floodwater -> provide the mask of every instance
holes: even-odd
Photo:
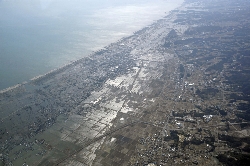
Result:
[[[140,30],[142,28],[165,16],[169,12],[182,4],[184,0],[118,0],[26,0],[0,0],[0,90],[21,83],[39,75],[49,72],[49,71],[86,56],[124,37],[132,35],[134,31]]]

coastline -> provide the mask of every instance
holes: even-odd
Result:
[[[164,11],[168,11],[176,5],[171,6],[172,3],[167,1],[159,0],[163,5],[170,4],[163,8],[162,5],[154,5],[154,3],[150,2],[152,10],[149,10],[149,1],[141,8],[137,2],[127,6],[114,6],[114,8],[100,8],[103,10],[94,10],[87,14],[86,20],[79,20],[82,22],[86,21],[87,31],[84,23],[81,23],[81,27],[77,24],[76,30],[67,32],[67,40],[55,40],[51,45],[49,41],[45,43],[51,46],[43,46],[43,43],[38,43],[34,49],[32,43],[27,45],[28,46],[25,50],[38,50],[36,51],[31,51],[24,55],[23,51],[19,49],[16,55],[14,51],[9,57],[7,53],[3,53],[3,61],[1,57],[0,67],[1,75],[0,91],[14,86],[17,84],[45,74],[57,69],[73,61],[86,57],[111,43],[114,43],[123,37],[131,36],[133,32],[153,23],[153,21],[165,16]],[[110,17],[113,12],[116,21],[118,19],[119,22],[110,20]],[[131,17],[131,13],[135,12],[140,12],[135,17]],[[64,33],[59,33],[55,31],[55,35],[60,35],[64,36]],[[49,33],[45,36],[53,36],[54,33]],[[5,33],[6,42],[9,33]],[[26,41],[33,41],[32,37]],[[12,46],[12,50],[16,50],[16,47]],[[135,19],[140,22],[136,24]],[[108,14],[101,14],[102,11]],[[107,15],[107,21],[104,20]],[[42,50],[39,48],[41,47],[45,48]],[[141,15],[144,11],[145,15]],[[159,9],[158,11],[152,9]],[[42,40],[38,38],[35,40]],[[180,2],[183,0],[177,0]],[[25,35],[29,36],[31,35],[27,34]],[[4,45],[2,47],[8,47]],[[125,15],[128,14],[128,17]],[[134,10],[138,8],[138,10]]]
[[[245,16],[249,15],[250,2],[243,0],[238,1],[228,0],[188,0],[163,18],[158,20],[136,32],[132,35],[121,39],[92,54],[87,58],[83,58],[65,65],[46,74],[34,78],[28,82],[19,85],[11,91],[0,94],[0,120],[1,142],[0,165],[126,165],[190,165],[224,165],[229,161],[235,165],[242,165],[250,160],[249,143],[250,124],[249,107],[250,109],[249,90],[250,75],[249,71],[250,19]]]
[[[121,43],[124,40],[138,34],[145,29],[149,28],[155,24],[157,24],[157,22],[170,16],[172,11],[177,10],[183,6],[186,2],[186,0],[182,0],[184,1],[177,7],[167,12],[166,15],[154,21],[148,25],[147,25],[136,31],[132,32],[132,34],[121,38],[114,42],[96,51],[94,51],[88,55],[84,57],[68,63],[58,68],[53,69],[48,72],[44,74],[38,75],[30,79],[12,86],[3,89],[1,90],[0,88],[0,94],[3,94],[13,90],[27,84],[34,83],[40,81],[40,80],[48,78],[53,75],[60,72],[65,70],[70,67],[79,63],[81,62],[79,61],[83,61],[86,59],[91,59],[92,56],[97,54],[97,53],[106,49],[115,44]]]
[[[149,47],[156,48],[160,45],[169,32],[173,27],[164,28],[168,25],[169,20],[173,21],[171,10],[167,15],[130,35],[110,44],[102,49],[93,53],[88,56],[75,61],[42,75],[33,78],[29,81],[9,89],[1,93],[0,97],[0,101],[4,103],[1,107],[4,115],[1,120],[2,125],[14,119],[16,121],[7,127],[11,128],[8,135],[4,135],[8,138],[9,135],[16,134],[17,140],[22,140],[24,135],[31,139],[36,138],[35,144],[39,145],[38,149],[42,147],[45,141],[45,146],[53,144],[54,147],[57,143],[63,143],[62,148],[70,147],[71,149],[67,154],[74,154],[76,150],[87,151],[83,148],[86,140],[93,140],[99,136],[104,134],[111,128],[115,127],[114,121],[119,117],[122,112],[126,112],[125,101],[122,101],[125,95],[127,99],[132,95],[138,95],[140,98],[137,103],[144,103],[144,95],[151,92],[151,88],[149,88],[149,82],[161,76],[162,68],[156,68],[157,64],[161,65],[171,59],[175,60],[174,56],[169,53],[165,53],[164,49],[154,54],[160,57],[156,57],[150,55],[155,53]],[[34,165],[50,165],[50,162],[61,162],[61,158],[68,158],[66,154],[60,154],[55,160],[51,154],[55,148],[51,151],[39,153],[42,158],[34,159],[38,156],[33,156],[28,161]],[[19,115],[23,116],[27,119],[21,123],[24,127],[20,135],[13,126],[19,123]],[[94,159],[95,152],[102,144],[94,141],[94,148],[88,153],[92,156],[91,163]],[[146,79],[144,85],[140,87],[139,80],[145,77],[142,72],[142,68],[151,76]],[[130,117],[130,115],[142,111],[131,107],[125,116]],[[79,134],[79,142],[74,143],[76,138],[69,136],[72,131]],[[117,79],[123,79],[118,87],[117,85],[109,82],[113,82]],[[25,90],[25,85],[30,85],[35,88]],[[95,128],[95,123],[99,123],[98,132]],[[19,164],[23,164],[14,158],[13,161]],[[145,40],[146,37],[153,39],[153,43],[149,40]],[[16,146],[12,143],[13,148],[12,152],[16,150]],[[175,10],[181,8],[185,3],[174,9]],[[9,104],[13,105],[13,109],[9,109]],[[18,93],[10,93],[17,89]],[[148,102],[154,103],[153,98]],[[90,123],[87,119],[93,119]],[[117,89],[119,92],[112,92]],[[158,35],[162,35],[159,39]],[[20,93],[17,88],[20,88]]]

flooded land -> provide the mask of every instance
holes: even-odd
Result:
[[[94,53],[89,57],[81,59],[30,81],[0,92],[0,165],[65,165],[84,166],[93,165],[97,166],[138,165],[245,165],[250,162],[250,35],[250,2],[245,0],[186,0],[184,4],[165,17],[148,26],[128,37],[122,39]]]

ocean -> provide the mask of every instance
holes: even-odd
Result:
[[[184,0],[118,0],[27,0],[0,0],[0,90],[4,89],[29,80],[38,75],[44,74],[52,70],[76,60],[85,57],[98,50],[124,37],[132,35],[134,31],[140,30],[144,27],[153,23],[153,22],[166,16],[168,12],[180,6]]]

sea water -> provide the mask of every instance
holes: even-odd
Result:
[[[183,0],[114,0],[0,0],[0,90],[27,81],[35,76],[43,74],[70,62],[85,57],[98,50],[124,37],[132,35],[134,31],[140,30],[142,28],[153,23],[154,21],[163,17],[169,12],[182,4]]]

